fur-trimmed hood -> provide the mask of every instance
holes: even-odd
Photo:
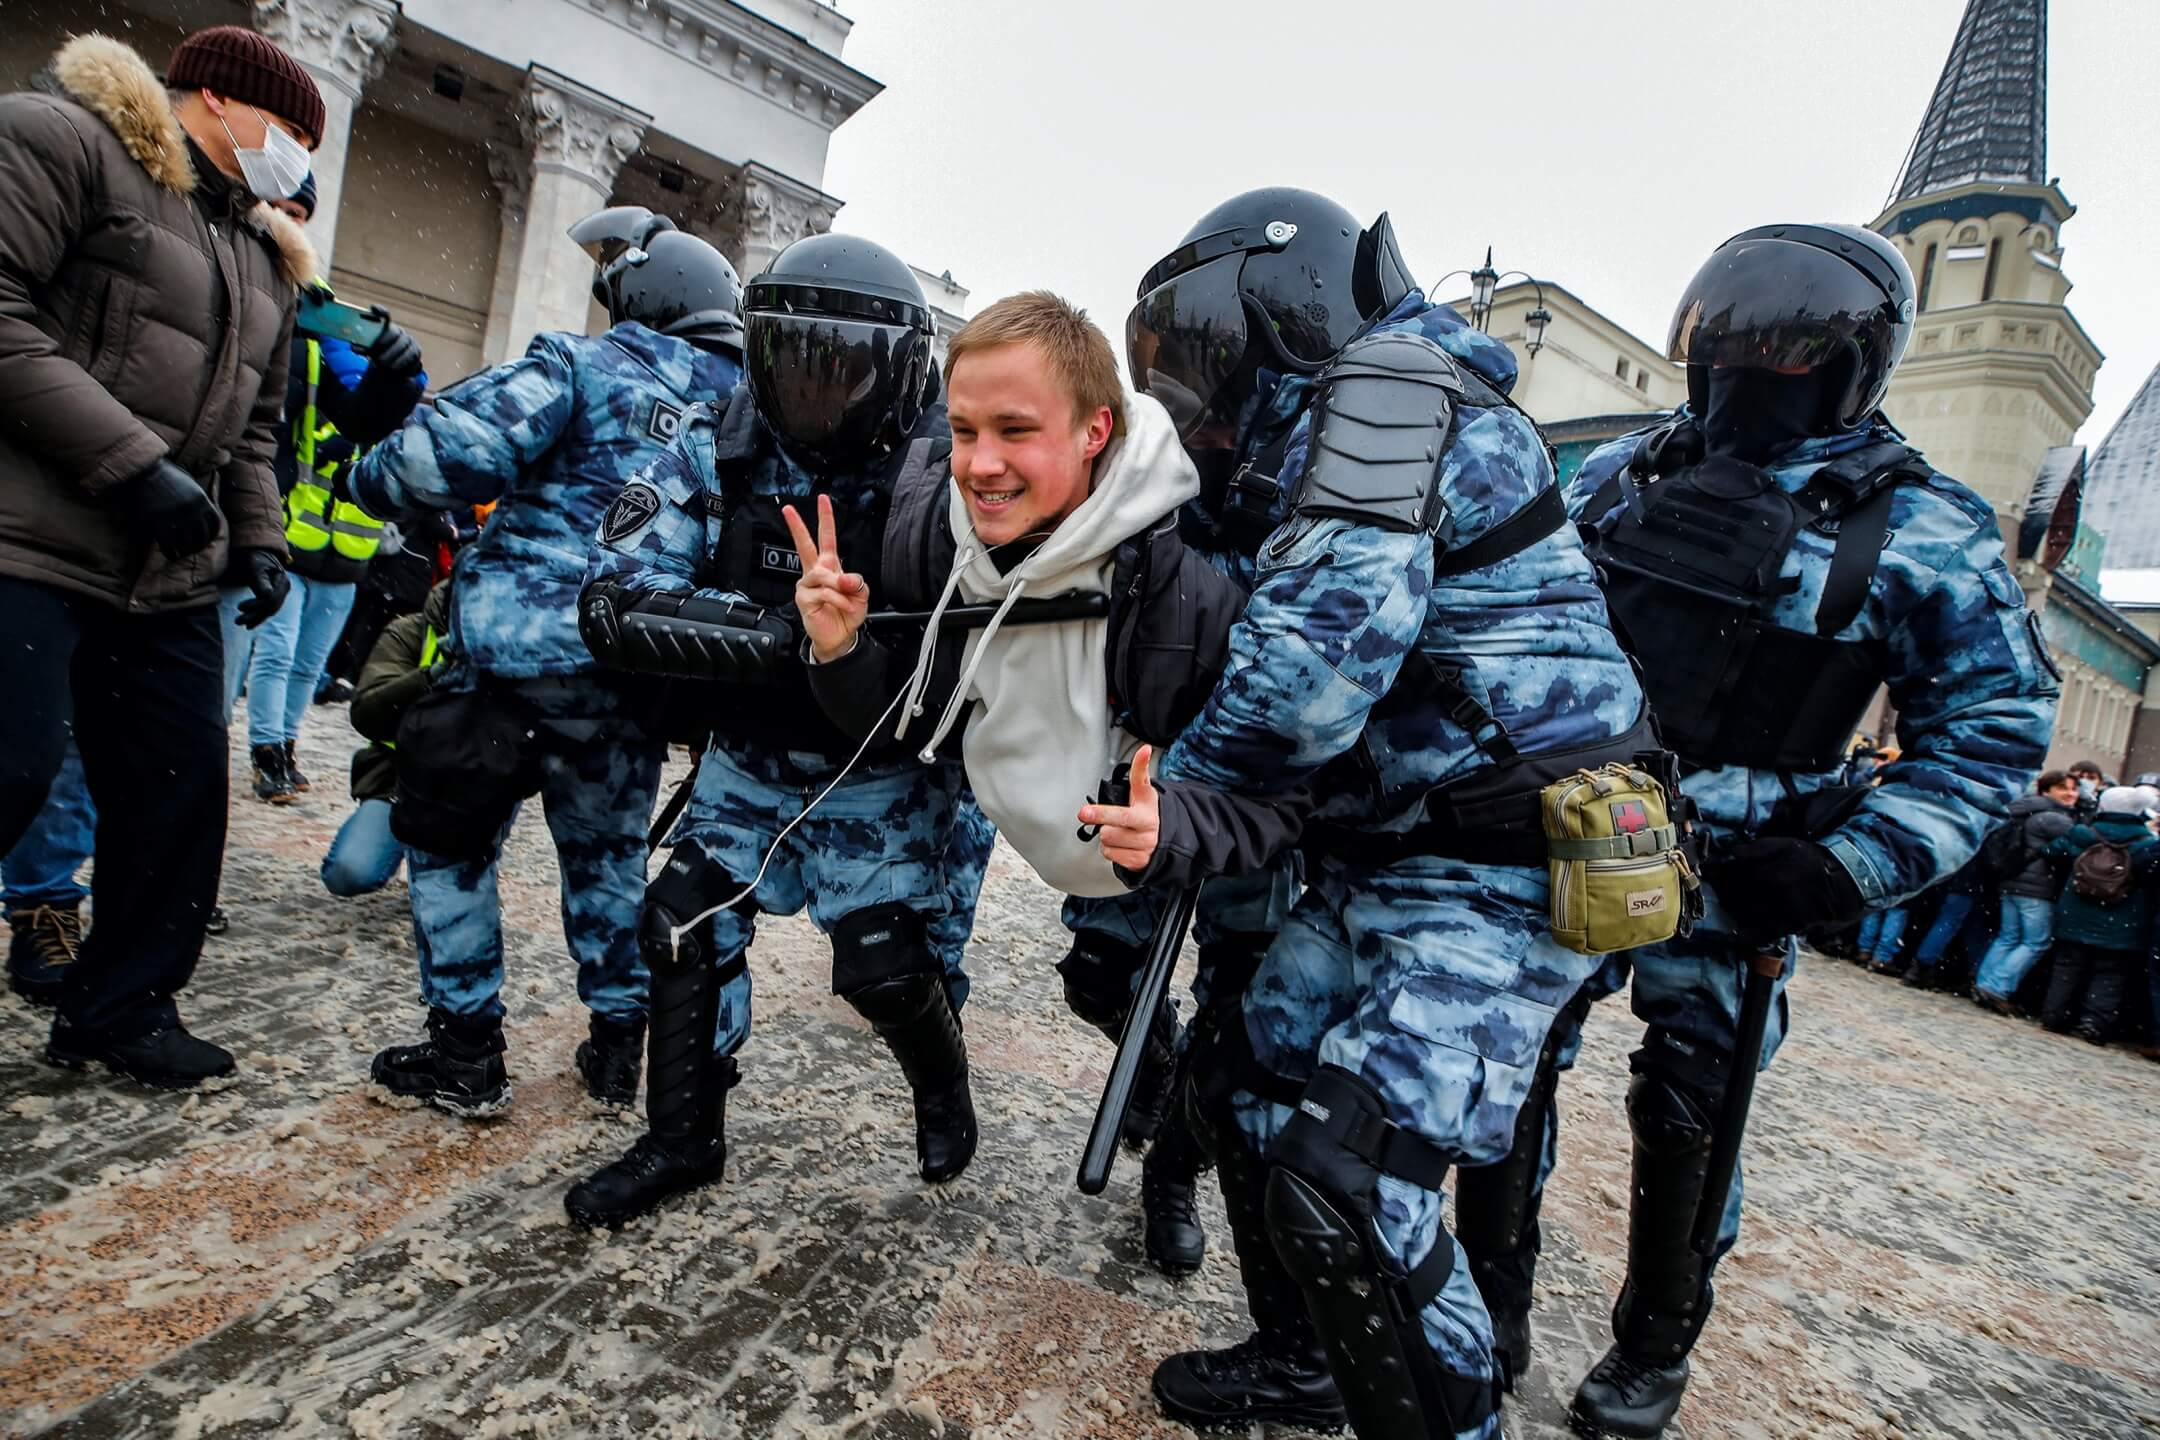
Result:
[[[196,189],[197,178],[185,131],[156,72],[131,46],[94,31],[72,38],[56,52],[40,81],[42,86],[77,102],[105,123],[158,186],[184,197]],[[284,278],[297,288],[320,278],[319,260],[303,229],[281,212],[257,200],[245,213],[246,222],[274,245]]]

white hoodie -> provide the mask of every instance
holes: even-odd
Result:
[[[1126,433],[1097,456],[1092,493],[1029,557],[1002,576],[986,547],[976,538],[957,484],[949,500],[949,522],[959,550],[937,609],[954,602],[1001,605],[990,626],[969,634],[959,687],[921,748],[934,751],[970,700],[980,702],[965,729],[963,756],[971,785],[986,815],[1046,882],[1066,894],[1097,897],[1126,892],[1097,845],[1079,838],[1077,814],[1118,762],[1128,760],[1139,743],[1111,721],[1106,671],[1107,619],[1001,628],[1000,622],[1016,600],[1108,592],[1117,545],[1142,533],[1199,492],[1198,476],[1161,404],[1130,391],[1125,395]],[[940,629],[933,620],[918,660],[917,681],[903,708],[904,722],[920,703]]]

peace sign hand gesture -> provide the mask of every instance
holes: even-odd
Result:
[[[869,610],[869,588],[863,576],[845,571],[837,554],[836,524],[830,496],[818,496],[818,532],[815,542],[794,506],[783,507],[783,517],[791,532],[803,570],[796,587],[796,603],[815,659],[821,664],[835,661],[851,651]]]

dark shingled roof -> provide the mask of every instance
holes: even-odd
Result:
[[[1889,204],[1979,181],[1998,181],[2038,185],[2046,183],[2046,0],[1969,0],[1946,62],[1894,188]]]

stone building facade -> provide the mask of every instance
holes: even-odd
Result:
[[[158,69],[185,31],[217,22],[251,25],[279,42],[316,76],[330,110],[329,133],[314,159],[320,204],[311,229],[341,298],[385,305],[422,340],[437,384],[520,352],[535,332],[604,325],[589,297],[590,263],[564,236],[572,220],[608,204],[644,204],[717,245],[748,280],[792,240],[828,229],[842,202],[820,189],[831,133],[878,94],[881,84],[841,59],[852,22],[823,0],[240,0],[5,0],[7,23],[0,27],[0,86],[19,88],[70,33],[94,27],[132,44]],[[966,292],[955,286],[930,297],[952,319]]]

